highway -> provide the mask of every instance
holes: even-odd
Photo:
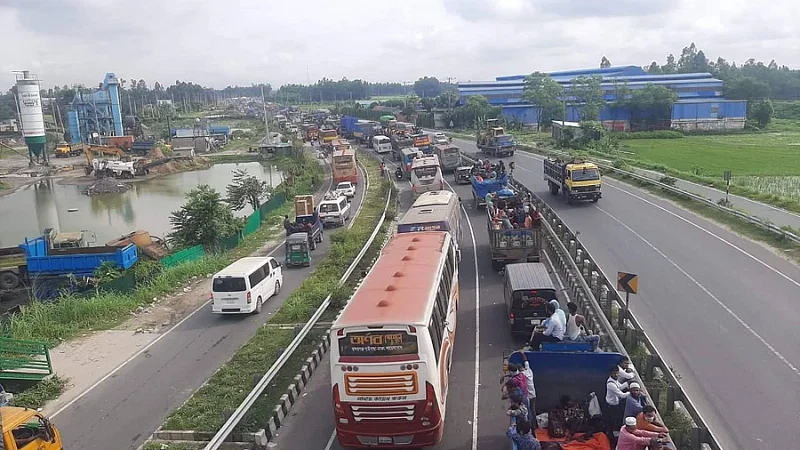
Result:
[[[603,198],[598,202],[570,206],[549,194],[541,172],[541,157],[520,151],[504,162],[516,161],[514,177],[546,199],[571,229],[580,232],[579,238],[605,273],[613,278],[617,270],[638,273],[640,294],[632,298],[631,309],[669,365],[673,367],[692,400],[726,450],[761,450],[796,447],[800,432],[796,425],[800,414],[800,341],[794,332],[800,325],[800,269],[772,251],[658,197],[607,177],[604,181]],[[472,142],[455,139],[455,143],[467,152],[478,152]]]
[[[800,269],[768,249],[644,191],[606,177],[603,198],[596,204],[565,205],[558,196],[549,202],[571,229],[580,231],[580,239],[607,275],[622,270],[640,274],[639,295],[633,296],[631,309],[668,364],[673,368],[693,402],[725,450],[794,448],[800,436],[796,423],[800,415],[800,346],[793,330],[800,326],[800,316],[796,304],[800,296]],[[507,422],[497,391],[502,353],[518,346],[508,335],[499,276],[492,272],[488,256],[484,215],[472,210],[470,186],[452,186],[462,199],[471,229],[465,229],[460,278],[462,293],[444,437],[437,449],[501,449],[508,445],[504,433]],[[311,448],[340,449],[335,440],[327,357],[278,434],[277,448],[296,450]],[[521,152],[505,161],[516,161],[515,177],[545,199],[551,199],[541,173],[541,157]],[[453,142],[467,152],[478,152],[473,143],[457,139]],[[479,306],[479,327],[476,331],[476,302]],[[476,371],[479,377],[477,392],[474,383]]]
[[[484,210],[474,211],[471,200],[471,186],[447,186],[460,196],[469,220],[463,225],[462,260],[459,268],[460,296],[456,338],[452,363],[443,441],[435,448],[440,450],[493,449],[507,448],[508,441],[504,434],[509,422],[504,407],[506,402],[500,400],[499,377],[502,371],[502,353],[520,349],[521,343],[512,339],[507,327],[507,316],[502,297],[502,276],[492,271],[488,250],[488,236]],[[342,449],[333,438],[334,425],[331,398],[331,386],[328,355],[326,354],[310,383],[278,433],[276,448],[291,450],[319,449],[332,450]],[[409,184],[403,180],[401,184],[403,204],[406,208],[412,203]],[[396,167],[387,156],[387,167],[392,172]],[[479,309],[479,326],[476,330],[476,313]],[[476,372],[479,377],[478,390],[475,389]],[[446,180],[452,181],[452,174],[446,174]],[[561,296],[562,306],[567,301]],[[476,350],[476,338],[480,344]]]
[[[65,447],[85,450],[136,449],[163,423],[170,412],[183,403],[268,320],[313,269],[330,247],[330,230],[326,229],[324,241],[314,250],[311,268],[284,270],[284,282],[280,294],[268,300],[260,314],[236,316],[212,315],[207,305],[190,314],[146,351],[133,357],[115,373],[57,411],[51,416],[61,431]],[[283,262],[284,256],[283,244],[273,250],[268,249],[263,252]],[[364,190],[360,188],[352,203],[354,210],[358,210]],[[329,179],[323,182],[329,186]]]

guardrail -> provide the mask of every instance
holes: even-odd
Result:
[[[721,211],[728,213],[748,222],[751,224],[778,235],[795,243],[800,244],[800,236],[792,232],[779,227],[768,221],[758,217],[749,215],[735,209],[721,205],[709,199],[691,192],[681,189],[633,172],[626,171],[605,163],[600,162],[596,159],[592,158],[593,162],[600,168],[608,171],[615,172],[658,187],[669,191],[675,194],[681,195]],[[532,146],[524,144],[518,144],[516,148],[533,153],[542,152],[542,150]],[[571,157],[570,153],[549,149],[542,153],[565,157]]]
[[[644,345],[648,355],[644,358],[630,357],[641,370],[637,375],[641,377],[643,390],[655,406],[659,403],[660,391],[647,392],[645,384],[661,379],[666,383],[667,410],[671,411],[677,407],[685,409],[692,422],[691,436],[679,436],[680,441],[675,444],[679,448],[723,450],[710,432],[702,417],[690,401],[678,380],[633,315],[629,311],[626,317],[623,300],[616,290],[616,286],[605,275],[574,234],[551,208],[539,196],[516,180],[511,180],[512,186],[530,196],[544,218],[543,225],[547,233],[546,242],[548,253],[554,255],[553,269],[567,275],[567,287],[570,291],[573,301],[582,307],[591,329],[606,331],[602,334],[605,345],[624,355],[631,357],[625,349]],[[612,324],[612,303],[616,303],[618,316],[617,327]],[[466,154],[466,158],[474,162],[479,156]],[[691,445],[680,445],[688,440]]]
[[[237,408],[204,448],[204,450],[218,450],[265,389],[269,386],[273,379],[292,355],[329,306],[331,299],[331,294],[329,294],[281,355],[258,382],[242,403]],[[367,241],[338,282],[336,288],[341,287],[349,278],[373,243],[383,224],[392,198],[392,190],[388,189],[387,197],[383,212],[374,229]],[[365,176],[369,175],[364,167]]]

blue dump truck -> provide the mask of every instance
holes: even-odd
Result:
[[[534,416],[545,413],[551,414],[563,408],[567,397],[578,405],[588,405],[591,399],[591,393],[595,393],[604,416],[608,417],[607,406],[604,401],[610,366],[619,365],[623,357],[620,353],[605,352],[573,351],[582,349],[588,351],[589,344],[576,343],[574,344],[543,344],[543,351],[525,352],[525,356],[533,372],[536,395]],[[572,440],[573,444],[564,442],[565,438],[553,428],[537,428],[534,419],[535,434],[537,439],[543,445],[547,442],[558,442],[564,450],[574,448],[584,450],[612,450],[611,444],[606,433],[606,426],[599,419],[590,417],[584,406],[584,415],[582,419],[565,419],[564,426],[570,431],[576,431]],[[523,353],[518,351],[511,354],[504,362],[504,372],[510,362],[521,367],[524,363]],[[509,443],[510,448],[517,450],[513,443]]]
[[[46,234],[34,239],[26,239],[19,247],[25,251],[27,271],[30,277],[41,275],[59,275],[92,276],[97,268],[102,264],[110,261],[118,268],[124,270],[134,265],[138,259],[138,249],[133,243],[121,248],[106,246],[91,247],[59,248],[54,247],[52,238]]]

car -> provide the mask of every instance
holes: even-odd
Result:
[[[337,184],[336,190],[349,199],[354,198],[356,192],[356,188],[354,184],[350,182],[341,182]]]
[[[448,144],[450,141],[448,137],[443,133],[439,132],[440,133],[435,133],[433,137],[433,143],[436,144]]]
[[[269,298],[279,294],[283,283],[283,277],[282,264],[272,257],[245,257],[234,262],[213,276],[211,298],[212,314],[239,314],[260,313],[264,304]]]

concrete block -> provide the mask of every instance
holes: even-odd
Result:
[[[288,395],[284,394],[280,397],[279,404],[281,407],[284,414],[285,415],[287,415],[292,406],[290,401],[289,400]]]
[[[287,387],[286,394],[288,397],[291,403],[294,404],[297,398],[296,384],[292,383]]]
[[[306,365],[308,368],[309,373],[309,377],[312,375],[316,366],[315,362],[313,357],[310,357],[306,359]]]
[[[304,379],[303,378],[300,374],[297,374],[293,379],[293,383],[302,391],[304,388],[306,384]]]
[[[252,441],[255,446],[255,448],[260,449],[266,449],[269,441],[269,439],[267,436],[266,430],[262,429],[252,434]]]
[[[273,411],[273,419],[275,423],[276,428],[280,428],[285,417],[285,414],[281,405],[279,404],[277,405],[276,405]]]

